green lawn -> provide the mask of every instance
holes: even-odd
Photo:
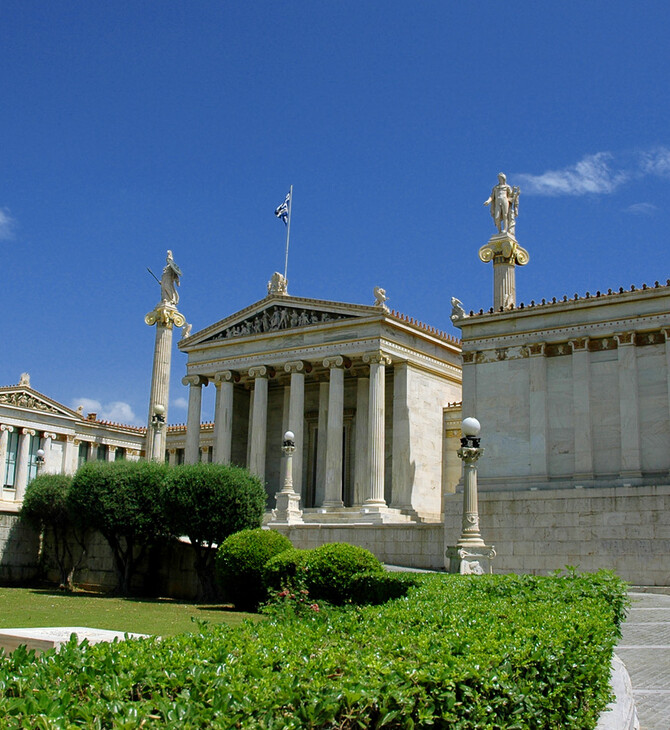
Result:
[[[0,628],[48,627],[59,626],[81,626],[167,636],[198,629],[192,619],[236,625],[246,618],[257,619],[256,615],[236,612],[224,605],[185,603],[169,599],[150,599],[110,597],[103,594],[80,591],[70,594],[49,589],[0,587]]]

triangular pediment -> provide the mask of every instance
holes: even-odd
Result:
[[[7,386],[5,387],[0,387],[0,406],[7,406],[25,409],[25,410],[51,414],[83,420],[83,415],[76,412],[38,392],[29,387],[21,386]]]
[[[235,339],[323,325],[349,319],[364,318],[384,316],[385,312],[381,307],[341,303],[282,295],[268,297],[196,333],[180,343],[180,349],[189,349],[193,346],[217,342],[223,342]]]

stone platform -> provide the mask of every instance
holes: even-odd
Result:
[[[147,635],[86,627],[40,627],[38,628],[13,628],[0,630],[0,647],[9,653],[13,651],[21,645],[25,645],[29,649],[34,649],[40,652],[59,647],[63,644],[68,642],[72,634],[76,635],[78,643],[87,640],[90,645],[102,642],[111,642],[117,639],[122,642],[126,637],[133,638],[146,638]]]

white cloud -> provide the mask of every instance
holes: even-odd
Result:
[[[670,149],[663,147],[659,147],[645,152],[640,153],[640,167],[643,173],[661,176],[670,176]]]
[[[549,196],[599,194],[611,193],[629,179],[629,173],[622,170],[613,170],[611,164],[614,158],[610,152],[599,152],[592,155],[588,155],[574,165],[560,170],[551,170],[539,175],[521,174],[517,176],[520,181],[523,193]]]
[[[176,397],[172,402],[172,406],[179,409],[188,409],[188,402],[186,398],[182,397]]]
[[[8,209],[4,208],[0,208],[0,240],[8,240],[14,237],[15,220],[10,215]]]
[[[84,414],[92,413],[96,413],[97,419],[127,425],[141,425],[130,404],[120,401],[114,401],[103,405],[99,400],[87,398],[79,398],[71,400],[72,406],[75,410],[82,405]]]
[[[633,204],[624,209],[624,213],[625,212],[638,215],[653,215],[657,210],[657,206],[651,203],[646,202],[642,202]]]

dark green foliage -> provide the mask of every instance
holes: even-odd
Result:
[[[210,600],[214,595],[214,552],[211,546],[221,544],[226,537],[241,530],[260,527],[265,508],[266,496],[262,483],[246,469],[226,464],[199,463],[178,466],[168,471],[163,492],[163,508],[168,529],[175,536],[188,535],[196,557],[195,565],[201,588],[201,598]]]
[[[99,531],[108,542],[113,553],[118,582],[118,591],[123,595],[129,594],[136,564],[141,560],[148,546],[166,539],[168,534],[161,508],[161,494],[167,466],[153,462],[134,462],[126,461],[108,462],[96,461],[85,464],[74,476],[68,497],[68,508],[79,523]]]
[[[254,610],[266,598],[266,591],[263,582],[263,568],[270,558],[292,547],[290,540],[276,530],[258,529],[244,530],[226,538],[218,549],[216,557],[216,572],[226,600],[232,601],[239,610]]]
[[[308,551],[305,564],[305,575],[306,587],[314,599],[325,600],[337,605],[342,604],[348,600],[351,594],[350,587],[351,580],[356,573],[369,572],[383,573],[384,569],[379,560],[369,551],[360,547],[343,543],[329,543]]]
[[[304,566],[309,551],[293,548],[289,548],[276,555],[267,561],[263,569],[263,583],[269,592],[278,592],[286,588],[297,588],[304,587]]]
[[[28,484],[21,509],[21,516],[40,532],[50,531],[53,539],[54,558],[60,573],[60,585],[67,590],[72,590],[72,577],[85,552],[85,530],[75,529],[67,503],[67,497],[73,480],[70,476],[58,474],[44,474],[38,476]]]
[[[413,573],[364,572],[353,575],[349,584],[349,596],[352,603],[361,604],[381,604],[393,599],[405,596],[411,587],[417,584]]]
[[[78,647],[74,642],[38,657],[22,649],[0,659],[0,702],[3,709],[3,727],[163,728],[272,728],[276,730],[306,728],[428,728],[520,730],[591,729],[609,700],[609,663],[617,637],[615,605],[625,601],[625,584],[600,574],[593,576],[544,577],[525,585],[512,576],[456,576],[420,575],[406,597],[380,606],[326,608],[292,617],[285,614],[237,629],[203,625],[197,634]]]

